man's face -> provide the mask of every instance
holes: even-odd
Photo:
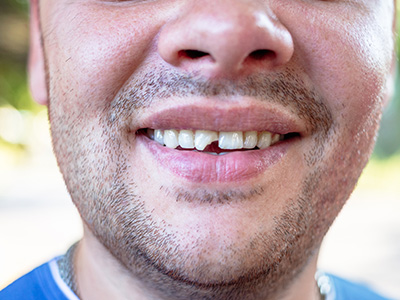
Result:
[[[252,290],[259,285],[267,287],[270,293],[299,274],[316,255],[321,240],[351,192],[372,150],[382,109],[387,96],[386,88],[393,57],[393,0],[324,1],[320,0],[274,0],[270,1],[228,0],[209,1],[173,0],[162,1],[42,0],[41,5],[41,26],[46,60],[50,118],[55,152],[68,188],[86,226],[133,275],[144,277],[149,285],[156,283],[159,290],[170,293],[183,288],[200,297],[211,291],[232,296],[236,290]],[[205,137],[224,136],[221,132],[236,132],[236,136],[256,135],[261,145],[233,151],[221,150],[216,143],[202,151],[186,145],[188,149],[167,147],[154,140],[160,129],[164,134],[164,143],[173,144],[174,138],[190,138],[189,130],[198,135],[204,130],[212,131]],[[267,130],[280,139],[268,147]],[[175,289],[166,289],[167,284],[174,283]],[[233,142],[228,133],[227,144]]]

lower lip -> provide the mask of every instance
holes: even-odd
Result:
[[[259,150],[254,150],[233,152],[223,155],[214,155],[193,151],[182,151],[165,147],[145,136],[139,135],[137,141],[145,145],[150,151],[158,163],[160,165],[177,176],[193,182],[205,183],[218,182],[231,182],[248,180],[262,173],[280,161],[287,152],[292,139],[279,142],[268,148]]]

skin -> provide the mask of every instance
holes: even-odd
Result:
[[[390,96],[394,62],[393,44],[394,2],[389,0],[334,0],[208,1],[174,0],[160,1],[32,0],[30,74],[32,91],[37,102],[48,105],[55,154],[70,194],[81,215],[84,226],[84,236],[78,247],[74,265],[81,299],[318,299],[314,277],[319,247],[326,232],[352,191],[373,147],[382,111]],[[242,180],[197,182],[185,179],[163,167],[135,133],[155,113],[184,106],[199,107],[231,112],[255,107],[293,119],[300,137],[292,141],[282,158],[260,174]],[[202,51],[199,58],[188,50]]]

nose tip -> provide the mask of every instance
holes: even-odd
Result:
[[[214,76],[236,75],[260,69],[272,70],[289,62],[293,54],[293,41],[290,33],[272,14],[269,10],[257,8],[239,1],[214,0],[209,6],[204,1],[202,6],[196,5],[185,11],[175,20],[165,25],[160,34],[158,45],[159,54],[166,62],[176,67],[191,71],[197,71]]]

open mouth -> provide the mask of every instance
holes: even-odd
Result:
[[[243,182],[266,172],[270,169],[274,172],[272,168],[287,157],[291,160],[300,141],[308,135],[307,128],[300,118],[281,108],[272,106],[266,108],[262,106],[253,105],[232,107],[218,107],[214,102],[207,99],[199,99],[204,103],[200,106],[192,104],[165,109],[142,116],[138,127],[134,127],[136,136],[135,143],[145,159],[151,164],[173,174],[177,177],[191,182],[216,183]]]
[[[290,139],[301,135],[295,132],[284,134],[273,133],[268,131],[232,131],[228,132],[224,131],[198,130],[188,130],[170,129],[166,130],[146,128],[138,131],[137,134],[143,135],[163,146],[173,149],[184,151],[194,151],[214,155],[224,155],[231,152],[255,150],[259,150],[268,148],[276,144],[281,141]]]

